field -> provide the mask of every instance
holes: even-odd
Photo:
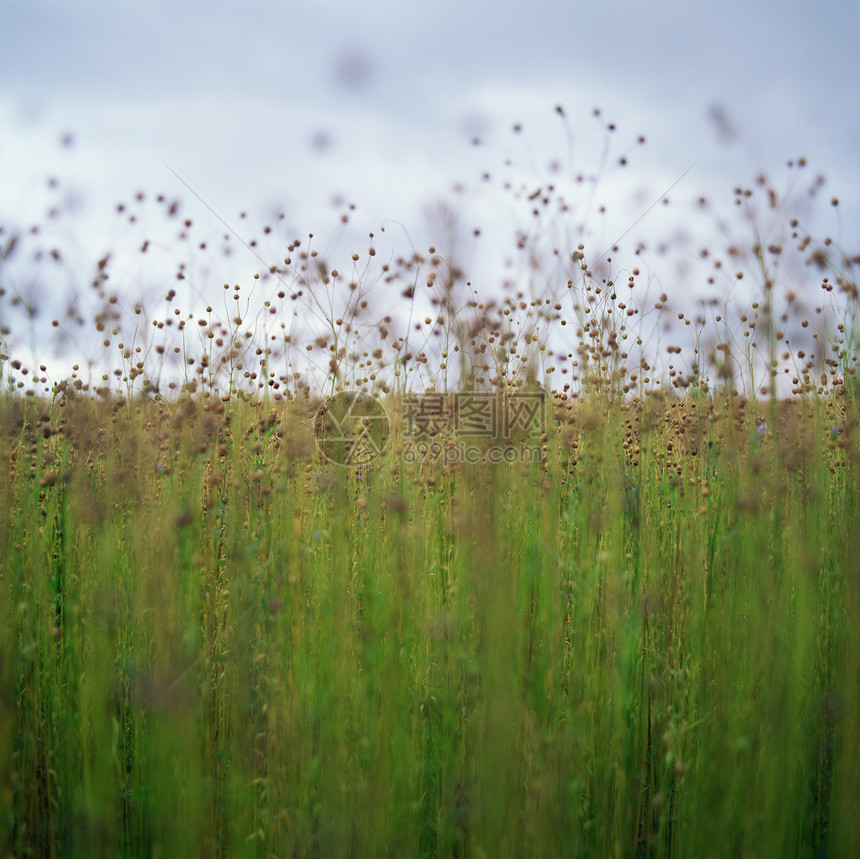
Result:
[[[648,339],[639,320],[666,317],[669,299],[646,294],[644,263],[614,281],[580,243],[564,260],[578,276],[484,305],[435,249],[375,270],[374,253],[354,254],[351,281],[291,243],[283,264],[224,292],[225,313],[194,310],[170,289],[164,310],[124,300],[107,256],[95,266],[93,319],[80,321],[111,356],[53,382],[44,364],[19,357],[9,344],[28,302],[14,284],[13,258],[27,241],[25,233],[5,233],[0,410],[0,853],[4,856],[356,856],[474,857],[519,856],[855,856],[860,850],[860,502],[860,392],[856,372],[857,258],[811,238],[788,217],[784,247],[758,237],[743,260],[711,268],[716,279],[759,278],[756,294],[711,308],[709,319],[672,311],[675,327]],[[284,306],[315,314],[318,325],[301,342],[295,328],[269,326]],[[394,282],[408,321],[379,313],[371,288]],[[303,354],[316,355],[322,383],[296,368]],[[464,424],[467,414],[519,415],[519,420]],[[423,318],[428,333],[420,349],[408,340]],[[265,305],[245,297],[250,289],[269,289]],[[421,308],[415,291],[436,298]]]
[[[205,403],[174,410],[138,403],[115,406],[71,400],[61,410],[4,415],[2,502],[2,773],[5,850],[15,855],[821,855],[851,855],[857,839],[858,675],[857,431],[829,401],[782,408],[760,439],[742,402],[677,401],[575,414],[544,441],[544,463],[486,466],[403,463],[393,449],[366,467],[347,469],[300,450],[307,423],[289,407],[268,413],[243,404]],[[628,460],[624,446],[638,448],[638,466]]]

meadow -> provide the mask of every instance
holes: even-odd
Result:
[[[757,198],[785,232],[778,243],[755,228],[746,244],[702,256],[719,300],[686,312],[652,287],[640,256],[618,268],[576,241],[534,280],[485,301],[441,249],[380,262],[371,247],[348,257],[343,276],[297,240],[243,285],[223,285],[225,312],[179,305],[190,268],[180,263],[174,288],[145,304],[125,297],[109,256],[92,266],[92,319],[56,319],[54,329],[88,332],[99,356],[58,379],[13,336],[27,324],[27,296],[16,285],[15,254],[47,267],[68,264],[35,234],[5,229],[0,323],[0,854],[11,856],[584,856],[854,856],[860,849],[860,552],[860,387],[856,374],[857,257],[809,234],[764,180],[734,194],[741,208]],[[475,433],[460,420],[476,402],[504,411],[527,398],[540,412]],[[541,213],[515,250],[539,256],[549,214]],[[743,273],[758,284],[749,295],[736,292]],[[545,212],[558,212],[552,190],[543,192]],[[342,408],[371,404],[350,418]]]

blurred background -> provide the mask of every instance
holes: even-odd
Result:
[[[491,294],[501,275],[496,270],[522,218],[529,219],[528,192],[554,182],[574,213],[565,240],[589,236],[597,256],[631,228],[657,245],[668,237],[695,243],[688,208],[704,195],[730,207],[733,189],[764,171],[778,188],[791,183],[785,165],[804,157],[827,195],[841,202],[821,228],[849,246],[860,233],[860,54],[860,6],[852,0],[677,3],[590,2],[374,2],[166,2],[123,4],[86,0],[72,4],[39,0],[7,4],[0,36],[0,221],[6,233],[51,227],[64,252],[92,261],[109,252],[122,271],[123,241],[133,250],[158,234],[163,217],[145,211],[144,202],[182,203],[175,213],[192,220],[201,238],[228,235],[236,242],[235,271],[218,272],[214,282],[247,276],[281,257],[289,238],[314,233],[317,246],[332,254],[366,250],[368,232],[403,252],[435,242]],[[30,280],[6,266],[33,319],[56,316],[59,296],[74,303],[81,287],[60,280]],[[149,274],[128,256],[128,290],[146,292]],[[282,225],[264,250],[252,237],[277,220]],[[673,205],[650,208],[666,195]],[[202,279],[197,298],[208,300]]]

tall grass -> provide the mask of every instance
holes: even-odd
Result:
[[[12,855],[764,855],[851,854],[855,841],[858,704],[856,618],[857,424],[833,438],[829,402],[784,407],[765,439],[750,431],[748,404],[673,400],[657,409],[610,407],[599,424],[574,419],[576,462],[560,428],[547,433],[545,465],[405,467],[393,449],[369,471],[351,471],[295,450],[295,437],[309,430],[286,409],[270,418],[247,404],[186,405],[181,421],[165,407],[138,402],[115,409],[86,399],[41,415],[33,404],[12,421],[4,400],[2,532],[3,845]],[[676,447],[695,434],[697,451],[675,460]],[[627,460],[622,444],[631,437],[640,451],[637,466]],[[211,437],[201,446],[194,435],[212,414]]]

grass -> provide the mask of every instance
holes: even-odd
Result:
[[[0,854],[12,856],[854,856],[858,851],[860,744],[860,562],[857,550],[860,438],[856,375],[856,260],[792,226],[784,249],[764,251],[763,227],[746,258],[761,287],[740,311],[734,285],[706,319],[684,314],[664,329],[670,298],[649,299],[638,267],[614,285],[605,264],[587,265],[583,245],[567,257],[577,276],[546,279],[529,298],[510,293],[486,304],[436,250],[392,263],[359,262],[349,283],[291,243],[289,262],[258,279],[278,299],[256,305],[238,285],[225,290],[225,312],[176,307],[172,289],[163,315],[134,303],[122,310],[108,257],[96,265],[94,328],[117,367],[100,359],[52,383],[46,365],[2,353],[0,407]],[[337,399],[320,419],[321,394],[352,387],[374,395],[391,429],[382,453],[343,466],[322,455],[346,450],[314,438],[335,426]],[[528,391],[544,405],[547,419],[506,437],[474,438],[455,424],[481,396],[515,399]],[[808,253],[822,298],[817,314],[797,298],[789,256]],[[374,290],[396,287],[400,309],[375,317]],[[5,319],[28,308],[7,267]],[[417,440],[406,416],[417,398],[431,429]],[[537,255],[543,228],[518,237],[518,249]],[[504,454],[494,465],[452,456],[463,450]],[[6,266],[27,238],[14,232],[3,255]],[[299,311],[322,325],[302,336]],[[712,264],[710,285],[717,290],[725,266]]]
[[[497,467],[404,465],[392,450],[368,471],[351,470],[292,452],[285,440],[290,408],[265,421],[250,404],[189,406],[180,423],[164,407],[138,401],[121,407],[74,399],[51,413],[24,412],[20,429],[3,433],[2,534],[2,766],[4,851],[13,855],[820,855],[851,855],[856,843],[858,689],[856,533],[858,486],[856,422],[834,441],[830,401],[789,408],[765,440],[750,439],[749,404],[665,402],[668,420],[618,406],[590,431],[575,420],[577,464],[559,427],[548,432],[545,463]],[[678,465],[670,452],[696,428],[699,451]],[[194,440],[197,422],[216,414],[205,451]],[[623,452],[630,432],[641,454],[634,467]]]

